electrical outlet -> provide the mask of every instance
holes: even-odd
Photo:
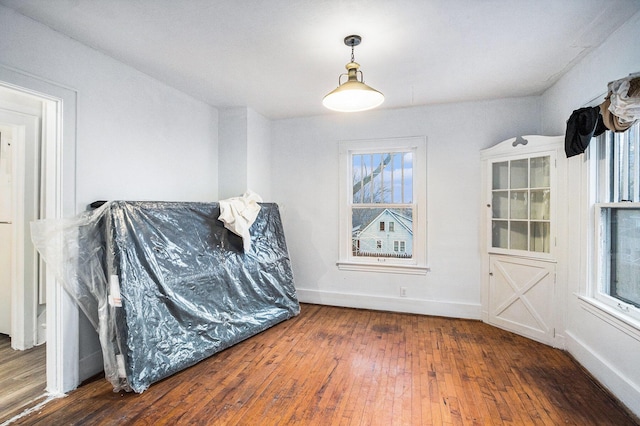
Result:
[[[406,297],[407,295],[407,288],[405,287],[400,287],[400,296],[402,297]]]

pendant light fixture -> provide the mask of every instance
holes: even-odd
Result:
[[[339,86],[323,98],[323,105],[327,108],[335,111],[344,112],[353,112],[369,110],[378,106],[384,101],[384,95],[380,92],[372,88],[364,83],[363,73],[359,69],[360,65],[355,62],[354,53],[354,47],[361,43],[361,37],[357,35],[351,35],[344,38],[344,44],[351,47],[351,61],[346,65],[347,73],[344,73],[339,76]],[[341,77],[347,75],[347,80],[341,84]],[[358,81],[358,74],[361,76]]]

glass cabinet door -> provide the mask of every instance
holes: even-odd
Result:
[[[491,241],[492,247],[511,250],[517,250],[544,253],[550,253],[551,217],[551,156],[543,156],[502,161],[491,162],[491,218],[492,234]]]

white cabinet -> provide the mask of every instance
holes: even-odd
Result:
[[[553,346],[563,346],[556,335],[562,318],[560,310],[564,292],[558,287],[559,247],[558,231],[565,219],[559,215],[564,210],[558,207],[564,198],[564,186],[558,185],[558,177],[564,174],[566,158],[563,153],[564,137],[525,136],[507,140],[481,152],[483,179],[482,188],[483,200],[481,216],[484,222],[482,241],[483,265],[482,294],[483,321]]]

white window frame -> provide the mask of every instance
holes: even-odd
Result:
[[[339,259],[336,263],[340,270],[399,273],[424,275],[429,269],[427,265],[427,207],[426,203],[427,181],[427,146],[425,136],[351,141],[342,141],[339,145],[340,185],[339,195],[340,199],[339,238]],[[353,256],[352,249],[352,155],[368,153],[405,152],[413,151],[413,224],[414,228],[413,237],[413,253],[410,259],[384,257]]]
[[[640,208],[640,202],[598,202],[598,198],[610,200],[609,188],[605,176],[609,174],[608,159],[612,154],[611,147],[605,143],[607,153],[598,152],[600,145],[599,141],[595,138],[591,141],[588,151],[589,158],[588,179],[590,189],[589,194],[589,205],[592,212],[591,219],[592,238],[590,262],[593,272],[590,276],[585,294],[579,298],[587,303],[583,307],[611,323],[621,330],[640,340],[640,308],[627,303],[609,295],[606,288],[609,284],[610,271],[608,262],[604,263],[604,257],[609,255],[609,242],[605,236],[609,225],[602,211],[606,209]],[[617,185],[613,185],[613,197],[617,198]],[[604,165],[598,163],[605,161]]]
[[[622,315],[632,318],[640,324],[640,308],[609,295],[608,287],[610,286],[610,263],[605,261],[605,257],[609,257],[610,247],[610,239],[605,236],[609,236],[609,223],[603,210],[616,209],[640,209],[640,203],[636,202],[632,203],[597,203],[595,206],[595,211],[596,233],[595,237],[596,247],[595,265],[596,269],[596,283],[593,287],[592,295],[597,300],[621,312]]]

